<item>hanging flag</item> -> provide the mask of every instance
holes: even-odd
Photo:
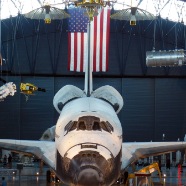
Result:
[[[69,18],[68,29],[68,69],[71,71],[76,71],[81,72],[85,71],[85,65],[88,59],[87,25],[89,20],[87,16],[84,14],[86,14],[86,10],[81,8],[75,8],[73,9],[69,9],[69,13],[71,17]],[[98,72],[100,71],[104,72],[108,70],[109,43],[110,33],[110,9],[104,8],[103,8],[100,13],[96,16],[95,16],[93,21],[91,21],[90,30],[90,61],[92,65],[92,68],[94,72]]]

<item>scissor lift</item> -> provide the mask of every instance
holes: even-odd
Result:
[[[158,176],[159,174],[160,181],[159,183],[163,185],[163,182],[160,170],[158,164],[159,163],[153,163],[148,166],[144,167],[136,172],[133,173],[128,175],[128,178],[126,184],[123,186],[136,186],[141,185],[150,186],[154,186],[154,184],[152,180],[151,175],[153,172],[158,171]]]

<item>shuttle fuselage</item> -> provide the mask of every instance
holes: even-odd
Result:
[[[59,178],[66,183],[76,185],[93,185],[97,186],[102,185],[107,186],[112,184],[119,178],[121,167],[121,158],[122,136],[122,130],[120,122],[113,107],[106,101],[91,97],[83,97],[71,101],[64,106],[60,114],[56,127],[55,136],[55,140],[57,152],[56,165],[56,172]]]

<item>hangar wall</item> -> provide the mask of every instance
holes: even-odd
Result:
[[[185,97],[186,93],[186,78],[96,78],[94,80],[94,89],[107,84],[113,86],[120,92],[124,99],[124,106],[119,115],[122,124],[123,132],[123,137],[125,141],[162,141],[162,134],[165,133],[165,140],[170,141],[176,141],[179,137],[182,141],[186,130],[186,101]],[[20,77],[22,76],[16,77],[8,76],[10,77],[3,77],[8,81],[12,81],[16,83],[18,90],[14,97],[8,96],[4,101],[0,102],[0,138],[23,139],[39,139],[43,131],[47,128],[52,126],[57,122],[58,114],[54,109],[52,103],[54,94],[63,86],[67,84],[72,84],[77,86],[83,90],[83,77]],[[40,92],[36,92],[36,95],[30,96],[27,102],[24,95],[20,93],[19,88],[20,82],[30,82],[38,86],[47,89],[46,93]]]
[[[2,21],[2,55],[5,60],[3,62],[3,70],[12,75],[40,75],[49,76],[77,75],[73,72],[69,72],[67,68],[68,46],[68,19],[58,21],[57,19],[50,24],[44,24],[44,20],[36,20],[26,19],[20,15],[16,17],[8,19]],[[102,76],[121,76],[119,77],[128,76],[186,76],[186,66],[179,67],[151,68],[146,66],[146,51],[151,51],[154,46],[156,50],[165,50],[186,49],[186,30],[184,25],[180,23],[176,23],[160,18],[156,20],[156,31],[154,34],[154,21],[139,21],[135,27],[130,27],[129,22],[117,20],[111,20],[109,58],[109,70],[106,74],[102,73],[98,74]]]
[[[114,87],[121,93],[124,98],[125,105],[119,115],[123,127],[124,141],[161,141],[163,132],[165,135],[165,140],[172,140],[183,139],[186,129],[185,123],[186,117],[186,105],[185,101],[186,85],[186,66],[176,67],[161,67],[154,68],[146,67],[145,59],[147,50],[152,50],[154,43],[157,50],[174,50],[175,48],[182,49],[186,49],[186,32],[185,25],[169,21],[158,17],[156,21],[140,21],[135,27],[131,27],[127,21],[111,20],[110,37],[109,62],[109,71],[105,73],[94,73],[94,89],[103,85],[108,84]],[[18,87],[18,91],[14,97],[9,97],[4,101],[0,103],[0,138],[25,139],[38,139],[46,128],[53,126],[56,122],[58,115],[54,109],[52,103],[54,94],[63,86],[67,84],[73,84],[83,89],[83,73],[69,72],[67,69],[67,46],[68,20],[56,20],[47,25],[42,21],[26,19],[20,14],[16,17],[11,17],[10,19],[2,20],[2,49],[3,63],[1,76],[7,80],[15,82]],[[31,96],[26,103],[25,98],[19,91],[19,86],[21,82],[29,82],[48,89],[46,93],[38,92],[35,96]],[[156,30],[154,33],[154,26],[156,23]]]

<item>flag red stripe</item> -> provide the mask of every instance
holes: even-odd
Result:
[[[84,56],[84,33],[82,33],[81,36],[81,53],[80,60],[81,58],[80,65],[80,71],[83,72],[83,68]]]
[[[108,71],[108,65],[109,51],[110,36],[110,28],[109,30],[110,26],[110,9],[106,10],[108,11],[107,16],[107,30],[106,35],[107,33],[106,38],[106,43],[107,41],[106,46],[106,71]]]
[[[102,10],[100,17],[100,71],[102,71],[102,59],[103,51],[102,53],[103,47],[103,12]]]
[[[77,33],[74,33],[74,70],[77,71],[77,46],[78,48],[77,43]]]
[[[71,55],[71,33],[68,33],[68,70],[70,71]]]
[[[94,36],[94,40],[93,43],[94,41],[93,47],[94,45],[93,50],[93,71],[96,71],[96,56],[97,50],[96,52],[97,42],[97,17],[94,17],[94,34],[93,38]]]

